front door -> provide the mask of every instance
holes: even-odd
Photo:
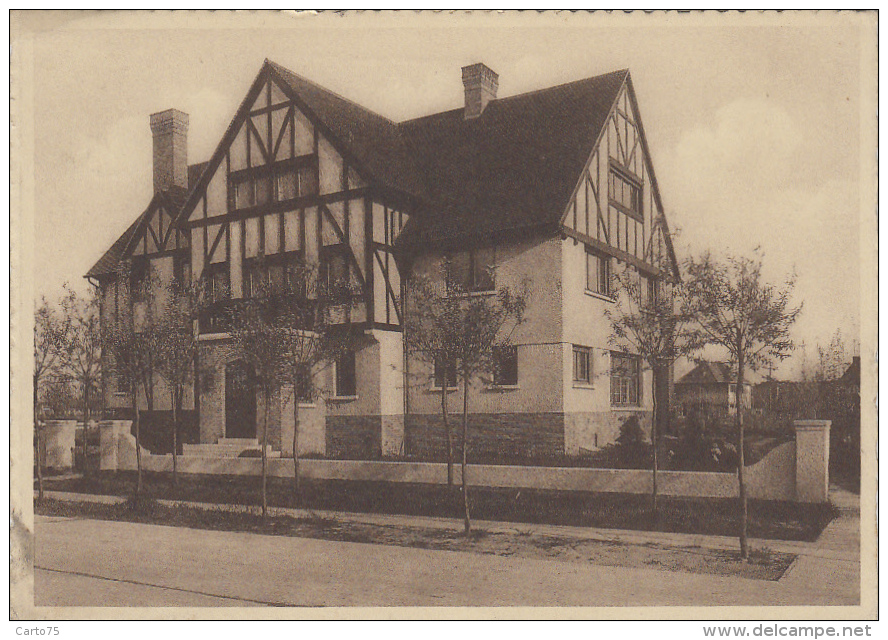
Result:
[[[252,368],[245,362],[239,360],[227,363],[225,374],[225,403],[226,413],[225,434],[226,438],[256,438],[257,434],[256,425],[256,387]]]

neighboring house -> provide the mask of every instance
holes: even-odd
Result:
[[[736,377],[727,363],[702,361],[675,383],[675,402],[686,417],[694,410],[701,410],[710,415],[735,415],[737,410],[737,390]],[[752,408],[752,382],[746,381],[743,385],[742,400],[744,409]]]
[[[612,271],[629,267],[649,282],[645,289],[666,294],[678,270],[629,72],[625,70],[516,96],[497,99],[498,76],[482,63],[463,68],[465,107],[397,124],[266,60],[209,162],[188,166],[186,156],[188,115],[172,110],[153,115],[155,195],[147,209],[86,275],[101,288],[103,322],[146,313],[128,295],[132,285],[152,272],[161,278],[203,279],[215,297],[215,307],[199,319],[201,380],[184,401],[194,416],[195,438],[204,444],[231,437],[256,438],[256,423],[268,411],[270,445],[285,452],[293,430],[292,389],[280,389],[270,406],[233,381],[244,373],[244,363],[230,359],[220,312],[235,300],[250,296],[254,279],[269,277],[285,297],[287,265],[299,260],[317,266],[325,278],[351,282],[360,292],[350,311],[349,326],[366,337],[360,347],[320,375],[325,397],[301,409],[300,449],[333,457],[438,456],[443,448],[439,385],[455,385],[444,365],[430,369],[404,355],[402,328],[404,281],[417,272],[435,275],[447,255],[467,286],[483,296],[501,284],[531,283],[526,322],[513,337],[516,348],[504,352],[498,376],[489,387],[478,382],[470,408],[473,451],[528,457],[577,454],[613,442],[624,419],[635,414],[648,425],[652,403],[651,373],[636,355],[612,351],[606,310],[613,305]],[[130,400],[110,380],[105,393],[107,406],[124,412]],[[169,410],[167,392],[157,391],[154,409]],[[461,411],[461,397],[450,395],[451,411]]]

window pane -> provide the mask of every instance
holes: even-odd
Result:
[[[518,384],[518,366],[517,347],[512,346],[506,347],[498,347],[495,356],[494,384],[502,386],[514,386]]]
[[[336,395],[341,397],[344,396],[356,396],[355,357],[355,352],[348,352],[336,360]]]
[[[310,167],[305,167],[298,170],[298,180],[299,196],[314,195],[318,193],[318,184],[314,170]]]
[[[436,388],[440,388],[444,385],[445,367],[443,362],[440,359],[435,361],[434,370],[434,385]],[[457,386],[456,377],[456,369],[455,362],[451,362],[446,368],[446,375],[447,379],[446,383],[448,388],[453,388]]]
[[[586,257],[586,268],[587,272],[586,277],[586,289],[590,291],[597,291],[598,275],[598,268],[597,270],[598,261],[597,256],[587,252]]]
[[[277,200],[282,201],[289,200],[295,198],[297,193],[297,181],[296,174],[290,171],[277,176]]]
[[[495,267],[494,253],[492,249],[485,249],[472,252],[472,263],[473,275],[472,289],[475,291],[489,291],[495,289],[494,278],[494,265]]]
[[[256,203],[260,205],[269,203],[271,200],[271,180],[270,176],[256,178]]]

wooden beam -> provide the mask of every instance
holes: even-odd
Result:
[[[655,276],[661,275],[661,270],[657,267],[647,263],[641,260],[629,253],[595,239],[590,236],[578,232],[567,227],[563,227],[562,231],[565,235],[585,244],[596,250],[633,265],[647,274]]]

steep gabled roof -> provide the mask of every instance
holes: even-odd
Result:
[[[424,195],[424,187],[416,172],[414,163],[397,124],[386,118],[314,83],[271,61],[265,61],[285,85],[321,122],[328,129],[334,141],[349,151],[368,175],[367,179],[417,197]]]
[[[405,244],[428,239],[443,240],[546,225],[557,225],[570,200],[574,186],[595,146],[628,73],[623,70],[526,94],[492,100],[478,118],[465,120],[462,108],[402,123],[400,127],[412,151],[427,190],[428,197],[434,204],[433,213],[416,222],[412,219],[402,237]]]
[[[732,378],[730,366],[726,363],[722,362],[712,362],[704,361],[698,363],[696,367],[681,378],[676,384],[718,384],[730,382]]]
[[[148,206],[102,256],[85,275],[86,278],[96,278],[116,273],[121,260],[125,257],[134,239],[139,236],[158,205],[163,207],[175,216],[186,201],[188,191],[178,187],[172,187],[168,190],[156,193],[152,198]],[[206,163],[188,166],[189,183],[193,184],[192,173],[198,177]]]

